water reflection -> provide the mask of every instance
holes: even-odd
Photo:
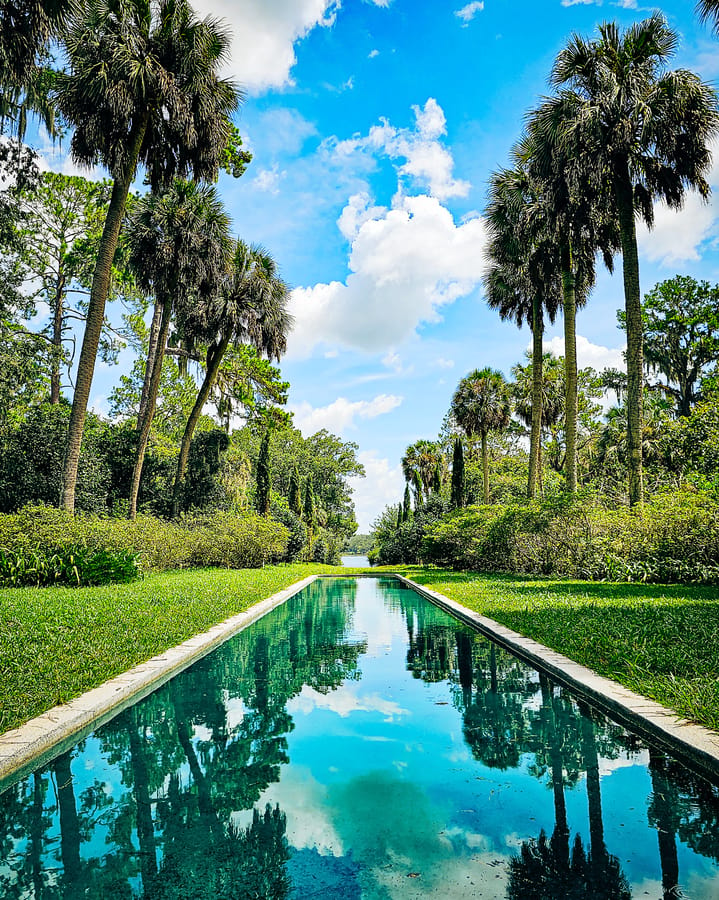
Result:
[[[548,680],[393,581],[320,581],[83,741],[0,796],[0,898],[190,900],[205,898],[301,898],[500,897],[512,900],[624,900],[631,897],[719,897],[719,790],[576,701]]]

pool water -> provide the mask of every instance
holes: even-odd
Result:
[[[321,579],[41,769],[0,794],[0,898],[189,900],[255,898],[509,898],[525,900],[719,898],[719,789],[577,701],[565,691],[392,579]]]

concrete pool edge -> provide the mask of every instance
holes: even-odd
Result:
[[[126,708],[154,691],[180,672],[286,601],[317,579],[317,575],[310,575],[198,635],[161,653],[69,701],[54,707],[16,728],[0,734],[0,791],[36,767],[51,759]]]
[[[397,573],[399,581],[534,667],[545,672],[558,682],[566,686],[616,721],[651,741],[714,780],[719,779],[719,733],[680,717],[673,711],[605,677],[536,641],[510,629],[491,619],[473,611],[440,593],[427,588]]]
[[[615,720],[658,745],[713,780],[719,779],[719,734],[681,718],[674,712],[569,659],[561,654],[397,573],[368,571],[360,573],[310,575],[233,617],[141,664],[64,704],[51,709],[16,729],[0,734],[0,791],[71,746],[128,706],[148,695],[183,670],[318,579],[335,578],[382,578],[395,579],[533,666],[569,688]]]

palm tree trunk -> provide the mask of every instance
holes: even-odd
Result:
[[[535,498],[537,491],[540,455],[540,449],[543,396],[542,386],[543,350],[543,320],[541,300],[536,295],[533,299],[532,312],[532,328],[533,340],[532,363],[532,414],[528,481],[527,496],[531,499]]]
[[[676,842],[676,809],[672,804],[672,788],[666,772],[666,766],[660,755],[650,749],[649,769],[652,783],[652,801],[649,808],[653,815],[654,825],[657,831],[662,878],[663,900],[672,900],[680,895],[678,888],[679,878],[679,866]]]
[[[484,502],[485,504],[489,504],[489,483],[488,460],[487,438],[487,434],[486,430],[482,430],[481,435],[481,448],[482,460],[483,480]]]
[[[221,339],[219,345],[212,345],[207,352],[206,372],[196,400],[189,417],[183,434],[173,490],[172,509],[172,517],[176,518],[179,513],[180,495],[188,460],[191,441],[199,418],[213,386],[223,357],[229,343],[229,334]]]
[[[576,347],[576,281],[574,273],[571,246],[567,243],[562,246],[562,270],[565,358],[565,428],[566,442],[565,462],[566,488],[569,493],[575,493],[577,486],[577,456],[576,451],[577,429],[577,370]]]
[[[629,468],[629,499],[631,505],[641,504],[643,500],[642,446],[643,334],[638,253],[633,198],[633,189],[627,165],[619,174],[615,184],[623,262],[627,347],[627,453]]]
[[[149,116],[148,110],[130,135],[128,161],[124,174],[114,179],[110,202],[100,241],[88,308],[82,347],[78,363],[72,409],[69,423],[62,486],[62,507],[70,513],[74,513],[76,483],[85,421],[101,332],[104,321],[104,311],[109,290],[113,258],[116,250],[130,186],[134,178],[139,154],[147,127]]]
[[[51,380],[50,403],[56,405],[60,400],[60,364],[62,353],[62,341],[63,307],[65,279],[62,270],[58,275],[55,292],[53,315],[52,351],[51,364]]]
[[[162,312],[162,317],[157,346],[148,392],[148,396],[144,418],[138,422],[138,440],[130,492],[128,516],[132,520],[136,519],[139,489],[143,465],[158,394],[165,348],[170,325],[172,306],[172,300],[167,300],[163,303]]]
[[[158,872],[149,784],[149,776],[147,762],[145,757],[143,741],[139,736],[137,717],[133,711],[126,713],[126,727],[129,739],[130,755],[133,778],[133,789],[137,810],[136,824],[139,844],[143,892],[147,895],[151,895]]]
[[[139,427],[140,422],[143,420],[146,414],[150,388],[150,383],[153,371],[158,347],[163,311],[163,304],[156,301],[154,306],[153,317],[150,328],[149,335],[149,341],[144,378],[139,405],[137,421]]]
[[[67,896],[79,896],[83,893],[80,887],[81,874],[82,870],[80,852],[81,840],[79,818],[77,813],[71,764],[71,752],[68,751],[57,758],[52,765],[56,780],[59,811],[60,812],[61,856],[63,868],[63,884]]]

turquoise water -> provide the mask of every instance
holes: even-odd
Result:
[[[719,898],[719,789],[575,701],[570,695],[397,583],[387,579],[321,580],[41,769],[0,795],[0,898],[189,900],[271,898],[506,898],[510,900]]]

